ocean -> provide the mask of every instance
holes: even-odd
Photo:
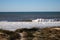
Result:
[[[47,27],[60,26],[60,12],[0,12],[0,29],[10,30],[13,31],[20,28],[31,28],[35,27],[42,28]],[[27,23],[27,21],[28,21],[28,22]]]
[[[60,12],[0,12],[0,21],[16,21],[27,20],[40,19],[40,18],[47,19],[56,19],[60,20]]]

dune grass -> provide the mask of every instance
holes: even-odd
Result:
[[[26,38],[31,37],[37,39],[37,40],[60,40],[60,30],[57,29],[56,28],[60,28],[59,26],[55,26],[55,27],[46,27],[46,28],[30,28],[30,29],[27,29],[27,28],[17,29],[15,31],[3,30],[3,29],[0,29],[0,33],[6,34],[7,36],[6,37],[8,37],[8,40],[17,40],[17,39],[21,39],[21,35],[19,33],[22,33],[25,32],[29,35],[26,36]],[[55,28],[55,29],[54,28]],[[0,35],[1,35],[1,34]],[[3,35],[4,36],[4,35]],[[1,37],[1,36],[0,37]]]

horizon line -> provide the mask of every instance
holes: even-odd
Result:
[[[60,11],[2,11],[5,12],[60,12]]]

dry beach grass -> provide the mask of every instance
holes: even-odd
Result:
[[[60,27],[58,26],[56,27],[52,27],[40,28],[34,28],[28,29],[26,28],[18,29],[14,31],[4,30],[0,29],[0,40],[60,40]]]

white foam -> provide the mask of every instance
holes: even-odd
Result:
[[[20,28],[28,28],[37,27],[41,28],[42,27],[47,27],[56,26],[60,26],[60,22],[6,22],[2,21],[4,22],[0,22],[0,27],[1,29],[12,30],[13,31]]]
[[[38,19],[32,20],[32,22],[54,22],[58,20],[56,19],[43,19],[42,18]]]

